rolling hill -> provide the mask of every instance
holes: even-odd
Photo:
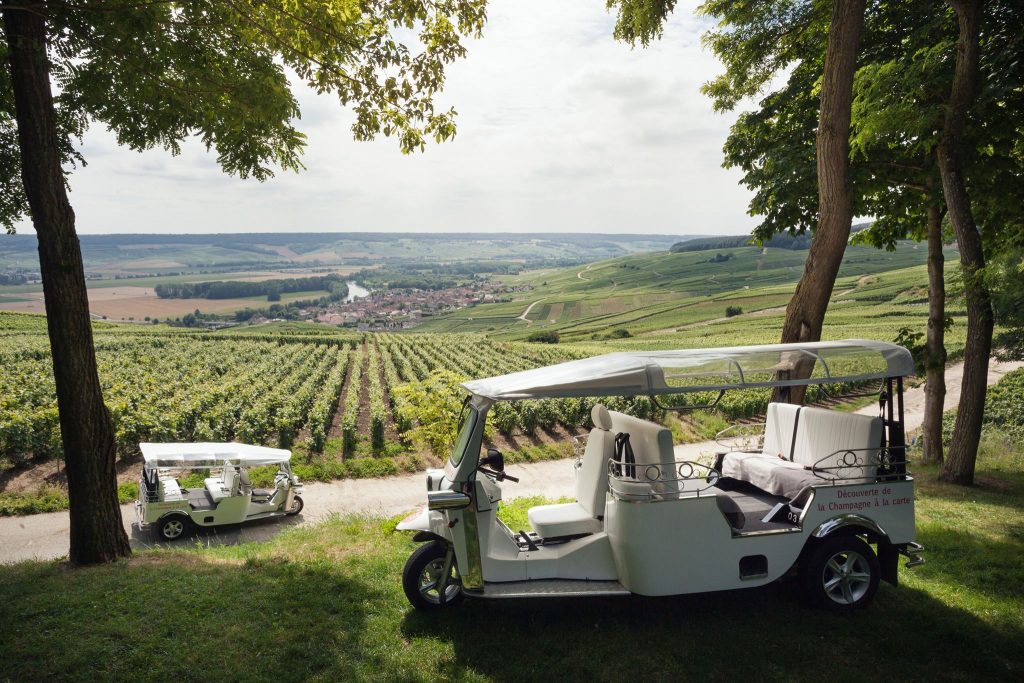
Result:
[[[807,252],[784,249],[763,249],[749,246],[722,250],[631,255],[573,268],[528,272],[502,280],[514,289],[512,302],[478,305],[435,319],[419,330],[439,332],[482,332],[500,339],[522,339],[539,330],[556,330],[566,341],[579,341],[605,338],[612,330],[625,329],[632,337],[669,336],[725,318],[727,307],[741,307],[745,318],[779,311],[786,305],[801,274]],[[893,253],[856,245],[848,248],[835,289],[834,300],[883,307],[907,297],[926,283],[924,247],[905,241]],[[759,326],[776,323],[762,318]]]

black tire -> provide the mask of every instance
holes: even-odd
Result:
[[[873,598],[878,588],[880,576],[880,565],[874,552],[868,544],[854,536],[844,535],[824,538],[809,554],[803,566],[803,580],[805,591],[812,604],[824,609],[839,612],[849,612],[865,607]]]
[[[190,520],[185,515],[173,515],[162,519],[158,523],[157,531],[160,537],[166,541],[173,541],[179,539],[184,535],[188,528]]]
[[[431,579],[435,580],[442,573],[447,550],[447,544],[436,540],[424,544],[415,550],[409,558],[403,571],[403,588],[408,600],[417,610],[434,611],[459,604],[464,598],[460,576],[453,560],[445,601],[442,605],[439,600],[440,592],[426,588]]]
[[[302,510],[304,506],[304,503],[301,497],[296,494],[293,498],[292,507],[287,511],[285,515],[292,516],[299,514]]]

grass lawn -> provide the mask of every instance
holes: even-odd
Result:
[[[57,562],[29,562],[0,568],[0,680],[426,680],[657,680],[698,678],[716,680],[1022,680],[1024,663],[1024,453],[988,441],[977,488],[963,489],[937,483],[933,471],[918,469],[918,539],[927,547],[927,565],[902,571],[899,589],[883,584],[869,609],[847,617],[806,608],[793,580],[742,591],[653,599],[639,597],[566,601],[468,601],[445,614],[421,614],[410,609],[400,587],[401,566],[414,546],[405,535],[391,531],[396,520],[350,517],[286,530],[269,542],[226,547],[150,551],[112,566],[72,570]],[[508,504],[505,514],[518,523],[533,499]]]

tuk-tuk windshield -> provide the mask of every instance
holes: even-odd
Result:
[[[479,417],[478,409],[468,404],[464,404],[465,418],[463,421],[450,457],[450,462],[454,467],[458,467],[465,454],[466,450]]]

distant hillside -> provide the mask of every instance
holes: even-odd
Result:
[[[435,332],[484,332],[503,339],[523,339],[538,331],[558,331],[563,341],[587,341],[623,329],[636,337],[657,330],[678,328],[725,316],[727,307],[740,307],[744,313],[786,306],[802,273],[807,256],[807,250],[768,249],[746,246],[708,251],[638,254],[562,269],[547,269],[500,277],[512,300],[469,307],[429,320],[423,330]],[[928,250],[921,244],[901,241],[893,252],[855,245],[847,247],[835,288],[836,294],[857,288],[859,297],[878,274],[920,268],[910,276],[901,275],[896,292],[919,288],[928,281],[923,269]],[[704,345],[714,345],[718,342],[709,338]],[[892,294],[870,294],[890,298]]]
[[[752,244],[752,235],[734,235],[730,236],[695,238],[678,242],[670,247],[670,252],[677,253],[742,247]],[[799,235],[791,235],[787,233],[783,233],[770,238],[763,246],[771,248],[798,250],[804,250],[810,248],[811,235],[807,233]],[[852,226],[851,233],[856,233],[870,226],[870,223],[862,223]]]
[[[81,235],[80,241],[86,271],[98,275],[179,274],[195,272],[220,272],[249,269],[343,265],[364,266],[386,263],[400,264],[414,262],[449,263],[459,261],[503,260],[555,267],[616,257],[642,252],[663,251],[688,238],[684,235],[552,233],[339,233],[292,232],[288,233],[157,234]],[[0,235],[0,273],[38,270],[38,249],[35,234]]]

